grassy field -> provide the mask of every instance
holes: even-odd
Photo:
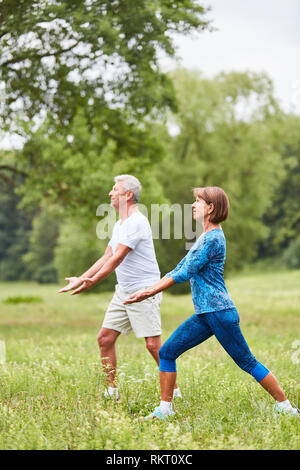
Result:
[[[119,377],[121,403],[108,402],[103,399],[104,378],[100,368],[98,347],[96,339],[111,293],[82,295],[71,297],[67,294],[57,294],[58,285],[41,286],[34,283],[1,283],[0,288],[0,340],[6,344],[6,363],[0,366],[0,449],[265,449],[299,449],[299,419],[286,416],[274,416],[272,412],[273,400],[249,375],[240,370],[226,354],[214,337],[177,360],[178,380],[184,399],[175,403],[176,415],[167,422],[147,421],[142,420],[159,402],[158,369],[145,347],[143,339],[136,339],[134,335],[120,337],[117,344]],[[279,273],[247,274],[227,281],[227,287],[240,313],[242,330],[254,355],[275,374],[292,403],[297,405],[298,390],[297,385],[300,357],[295,341],[300,340],[300,271]],[[165,293],[162,306],[163,340],[193,312],[191,296],[175,296]]]

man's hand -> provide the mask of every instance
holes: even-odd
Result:
[[[71,295],[75,295],[80,293],[86,290],[87,290],[94,285],[94,282],[89,278],[82,278],[81,281],[82,281],[82,285],[77,289],[73,292],[72,291]]]
[[[129,304],[137,302],[140,302],[156,294],[155,289],[151,288],[149,288],[142,291],[138,291],[131,295],[127,300],[122,303],[125,304]]]
[[[78,288],[82,283],[83,282],[82,279],[81,279],[77,277],[69,277],[64,279],[70,283],[63,288],[58,291],[60,293],[67,292],[74,289]]]

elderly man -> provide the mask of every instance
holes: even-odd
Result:
[[[117,363],[115,343],[121,333],[129,334],[132,329],[136,336],[145,338],[146,346],[159,366],[159,350],[161,346],[161,326],[160,311],[161,293],[138,304],[124,305],[124,301],[129,297],[127,295],[156,283],[160,278],[160,273],[155,254],[151,229],[148,219],[139,211],[137,206],[141,189],[141,185],[138,179],[131,175],[121,175],[114,178],[115,183],[109,194],[112,205],[121,216],[114,226],[111,239],[102,257],[89,269],[79,277],[65,278],[70,283],[58,292],[73,291],[71,295],[75,295],[88,289],[109,275],[112,271],[116,270],[117,282],[114,295],[108,307],[102,326],[98,335],[98,342],[101,354],[102,364],[107,377],[108,387],[105,391],[105,396],[118,399],[119,395],[116,383],[116,367]],[[175,383],[174,397],[181,397],[180,391]]]

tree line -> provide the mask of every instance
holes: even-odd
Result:
[[[273,84],[267,75],[249,72],[222,73],[210,80],[198,71],[179,69],[167,74],[158,67],[158,54],[162,50],[172,56],[174,51],[171,32],[185,33],[211,28],[206,9],[195,1],[106,2],[102,1],[76,2],[2,2],[0,6],[0,83],[4,84],[0,113],[3,129],[23,135],[26,140],[21,151],[1,151],[0,178],[0,280],[32,279],[42,282],[54,282],[68,275],[79,275],[102,254],[107,242],[96,238],[96,209],[99,204],[107,202],[114,175],[125,173],[133,174],[141,180],[143,187],[141,202],[150,208],[150,203],[189,204],[193,202],[191,189],[196,186],[219,185],[228,193],[231,204],[230,216],[223,226],[228,242],[227,270],[236,270],[257,259],[279,259],[289,267],[300,267],[299,239],[300,116],[284,113],[274,97]],[[162,275],[186,254],[184,240],[174,239],[156,240],[155,246]],[[115,281],[112,275],[103,285],[109,289]]]

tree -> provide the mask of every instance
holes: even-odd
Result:
[[[54,252],[54,264],[56,268],[60,282],[65,284],[65,277],[72,276],[79,276],[82,274],[101,257],[104,253],[108,240],[99,240],[96,236],[96,229],[95,224],[91,224],[89,228],[82,229],[82,224],[80,220],[73,218],[63,222],[60,228],[60,232]],[[113,273],[105,279],[95,288],[90,291],[91,293],[106,290],[113,290],[116,283],[115,273]]]
[[[146,117],[161,116],[164,109],[176,107],[172,80],[158,67],[158,56],[160,51],[174,56],[173,33],[185,34],[208,28],[209,22],[204,18],[207,10],[196,0],[165,1],[159,0],[132,1],[76,0],[71,2],[48,0],[37,2],[33,0],[3,0],[0,4],[0,83],[5,85],[0,116],[3,129],[16,130],[25,136],[27,140],[24,150],[12,164],[0,177],[5,177],[12,172],[21,171],[26,177],[26,185],[19,191],[24,197],[23,204],[34,205],[42,199],[60,200],[64,206],[90,209],[89,202],[94,199],[97,178],[98,197],[108,190],[113,173],[134,170],[137,175],[145,175],[146,171],[162,152]],[[40,128],[36,131],[37,122]]]
[[[61,127],[68,125],[80,107],[84,108],[88,116],[103,114],[110,109],[126,109],[129,114],[137,119],[159,109],[174,105],[174,96],[171,82],[158,66],[158,54],[161,50],[170,55],[174,55],[172,33],[188,34],[192,31],[200,31],[208,27],[208,22],[205,18],[206,9],[196,0],[145,0],[137,2],[132,0],[75,0],[71,2],[62,0],[45,0],[37,2],[33,0],[2,0],[0,5],[0,82],[5,84],[5,102],[1,109],[1,116],[8,129],[18,124],[12,119],[21,114],[28,120],[45,111],[50,112]],[[118,130],[114,128],[109,131],[116,136]]]
[[[19,211],[17,207],[19,199],[14,193],[11,187],[6,188],[2,182],[0,185],[0,203],[1,207],[0,218],[0,280],[9,281],[21,279],[31,279],[31,271],[23,260],[23,256],[27,251],[29,247],[29,239],[33,214],[27,213],[24,211]]]
[[[254,257],[258,241],[268,235],[268,227],[261,221],[270,204],[284,172],[279,143],[282,136],[278,134],[278,120],[283,117],[273,96],[272,83],[265,74],[243,73],[220,74],[211,80],[203,78],[199,72],[191,72],[184,70],[177,70],[173,75],[179,103],[179,112],[171,117],[179,129],[179,134],[172,138],[165,133],[165,139],[167,146],[166,157],[158,168],[157,177],[165,189],[165,194],[172,203],[188,204],[193,201],[192,187],[219,185],[228,193],[231,205],[230,216],[224,224],[224,230],[228,237],[228,257],[227,268],[239,268]],[[175,262],[186,254],[182,240],[164,240],[164,247],[159,257],[162,271],[166,272],[173,267]]]
[[[34,217],[32,224],[32,230],[29,239],[30,242],[27,253],[23,257],[23,259],[30,269],[32,274],[32,279],[42,283],[55,282],[57,279],[57,274],[53,263],[54,253],[54,249],[58,238],[60,221],[55,212],[53,213],[46,208],[44,208]]]
[[[17,152],[16,164],[27,174],[23,184],[16,189],[17,193],[22,197],[22,207],[38,207],[42,201],[47,204],[56,205],[58,210],[62,209],[68,217],[74,216],[81,221],[81,225],[88,224],[94,219],[98,205],[109,202],[108,194],[113,184],[113,176],[124,173],[132,173],[143,181],[142,203],[156,202],[162,198],[162,190],[151,171],[154,164],[162,158],[163,147],[156,137],[154,126],[146,122],[143,127],[128,124],[119,128],[118,141],[110,139],[103,135],[103,123],[101,118],[93,120],[93,130],[90,129],[84,112],[80,110],[74,118],[70,127],[68,136],[53,131],[50,124],[46,122],[35,132],[24,146],[22,151]],[[120,117],[116,111],[116,120]]]
[[[278,144],[278,148],[282,155],[284,170],[284,176],[274,196],[272,203],[263,218],[264,222],[269,228],[269,236],[259,244],[259,256],[264,257],[268,257],[281,256],[284,250],[298,237],[300,230],[300,127],[300,120],[299,116],[291,115],[284,115],[277,125]],[[293,252],[292,248],[289,252]]]

